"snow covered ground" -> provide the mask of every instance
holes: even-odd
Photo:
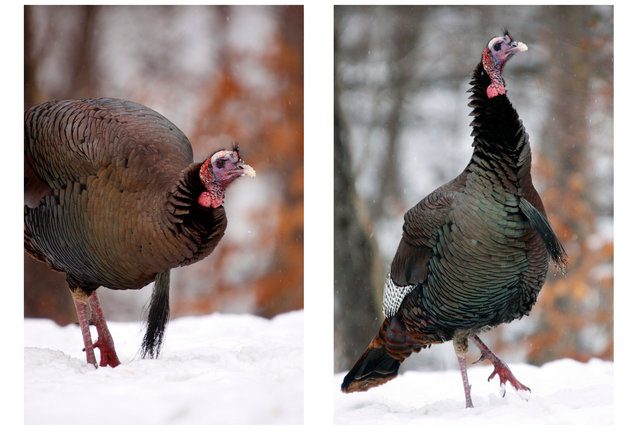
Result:
[[[170,321],[167,328],[165,345],[159,358],[154,360],[139,358],[138,351],[143,334],[143,323],[108,322],[122,364],[116,368],[95,368],[85,363],[80,330],[76,325],[61,327],[51,321],[42,319],[24,319],[24,424],[303,424],[303,311],[281,314],[270,320],[250,315],[213,314],[208,316],[181,318]]]
[[[596,359],[583,363],[564,358],[538,367],[527,364],[511,364],[510,369],[520,381],[531,388],[532,393],[516,392],[508,383],[505,397],[501,398],[498,378],[486,381],[493,369],[492,365],[471,366],[468,371],[474,408],[466,410],[460,373],[456,370],[432,372],[406,371],[390,382],[363,393],[344,394],[339,391],[344,373],[334,376],[335,394],[335,424],[457,424],[461,425],[482,424],[612,424],[614,417],[613,363]]]
[[[94,368],[85,363],[78,326],[61,327],[49,320],[25,319],[24,328],[24,424],[29,425],[56,424],[78,425],[85,424],[300,424],[304,422],[303,376],[304,366],[303,346],[304,312],[297,311],[280,315],[270,320],[248,315],[217,314],[199,317],[179,318],[169,322],[165,344],[159,360],[140,359],[138,351],[143,332],[143,323],[109,323],[122,364],[116,368]],[[538,367],[521,363],[509,365],[517,378],[532,389],[532,393],[516,393],[508,384],[505,398],[500,397],[497,379],[487,382],[492,365],[470,366],[469,371],[474,409],[465,409],[461,380],[458,370],[430,371],[406,370],[389,383],[362,393],[344,394],[339,391],[344,373],[334,375],[332,383],[333,402],[323,399],[327,387],[309,390],[314,413],[332,413],[334,424],[459,424],[612,424],[614,415],[613,363],[594,359],[586,364],[564,358]],[[322,371],[313,366],[309,374],[317,376]],[[320,414],[316,420],[327,420]]]

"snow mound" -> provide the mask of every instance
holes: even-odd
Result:
[[[516,390],[507,383],[505,398],[500,397],[499,381],[496,377],[488,383],[487,379],[493,370],[493,366],[475,366],[468,369],[471,392],[474,408],[466,409],[461,376],[457,370],[434,372],[407,371],[388,383],[365,392],[345,394],[340,391],[340,385],[346,372],[334,376],[335,394],[335,408],[334,421],[338,424],[419,424],[423,423],[464,424],[613,424],[614,409],[613,363],[596,359],[583,363],[568,359],[561,359],[538,367],[527,364],[513,364],[509,366],[514,375],[523,383],[531,388],[531,393]]]
[[[142,324],[110,322],[109,326],[122,364],[116,368],[95,368],[85,363],[80,330],[76,325],[61,327],[49,320],[25,319],[24,381],[24,424],[303,424],[303,310],[279,315],[270,320],[254,316],[218,314],[200,317],[179,318],[169,322],[164,346],[159,359],[141,359],[138,352],[143,333]]]

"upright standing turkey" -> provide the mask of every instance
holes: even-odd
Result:
[[[25,190],[24,235],[26,252],[65,274],[77,312],[88,363],[97,365],[94,348],[100,349],[100,366],[116,366],[120,363],[95,291],[100,286],[116,289],[138,289],[155,280],[141,355],[156,357],[160,349],[169,312],[169,273],[172,268],[197,262],[211,253],[223,236],[228,221],[222,203],[226,187],[238,177],[256,173],[242,161],[237,144],[230,149],[217,151],[202,163],[194,163],[190,142],[176,126],[155,111],[133,102],[109,98],[44,102],[25,111]],[[96,326],[98,337],[94,344],[89,329],[90,322]]]
[[[526,132],[507,96],[502,75],[504,65],[514,54],[527,50],[526,44],[514,41],[506,30],[503,36],[492,38],[482,53],[482,59],[473,72],[471,93],[473,150],[471,161],[459,176],[434,191],[405,214],[402,238],[392,263],[383,294],[384,321],[378,333],[344,379],[342,386],[344,392],[363,391],[386,382],[396,376],[401,362],[411,354],[433,344],[453,340],[462,376],[467,407],[472,407],[465,360],[469,339],[480,348],[482,359],[490,360],[495,368],[489,379],[498,374],[502,388],[507,380],[518,390],[530,390],[514,377],[507,366],[491,352],[478,336],[480,332],[528,315],[546,278],[550,256],[564,271],[567,262],[565,252],[548,223],[542,202],[531,181],[531,153]]]

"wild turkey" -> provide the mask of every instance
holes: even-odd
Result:
[[[224,234],[227,222],[223,201],[225,190],[231,182],[243,175],[255,176],[254,170],[243,162],[237,145],[216,152],[201,163],[194,163],[190,142],[176,126],[155,111],[133,102],[109,98],[44,102],[25,111],[25,185],[24,236],[26,252],[55,270],[64,272],[74,301],[83,338],[87,362],[98,367],[93,348],[100,349],[100,366],[116,366],[120,363],[95,291],[100,286],[116,289],[138,289],[155,281],[149,308],[147,327],[141,350],[143,357],[158,357],[169,312],[169,273],[172,268],[197,262],[212,252]],[[97,327],[98,339],[94,344],[89,329],[90,322]]]
[[[515,378],[506,365],[491,352],[478,336],[480,332],[528,315],[546,278],[550,257],[564,272],[567,262],[566,254],[548,222],[542,202],[530,179],[531,153],[527,134],[507,96],[502,75],[504,64],[516,53],[528,50],[526,44],[514,41],[506,30],[503,36],[492,38],[484,49],[481,61],[473,72],[471,93],[473,152],[470,162],[459,176],[434,191],[405,214],[402,237],[386,280],[383,296],[384,321],[378,333],[344,379],[341,389],[345,392],[364,391],[396,377],[400,365],[409,355],[433,344],[452,340],[462,376],[467,407],[473,407],[467,378],[465,357],[469,339],[480,348],[481,360],[490,360],[495,368],[489,379],[498,374],[503,391],[507,380],[518,390],[530,390]]]

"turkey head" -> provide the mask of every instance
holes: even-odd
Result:
[[[201,206],[216,208],[222,205],[226,188],[230,184],[239,177],[246,175],[253,177],[255,176],[255,172],[253,168],[245,163],[240,155],[238,144],[235,144],[232,150],[221,150],[214,153],[211,157],[204,161],[200,169],[200,178],[206,190],[199,195],[198,202]]]
[[[516,53],[526,51],[528,48],[526,44],[513,40],[506,29],[502,37],[495,37],[490,40],[485,49],[482,56],[482,63],[485,70],[491,79],[491,84],[487,89],[487,96],[490,98],[500,95],[504,95],[506,92],[502,75],[503,68],[507,61]]]

